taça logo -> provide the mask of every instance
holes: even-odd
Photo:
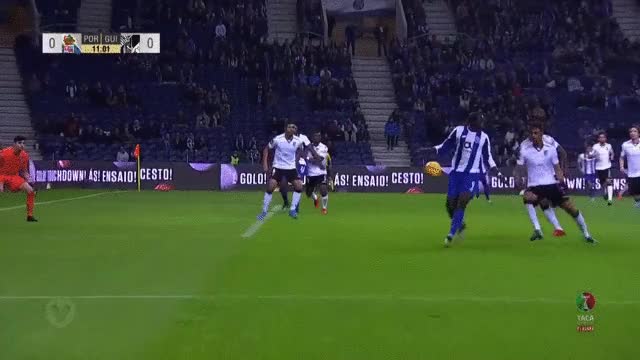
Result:
[[[585,312],[587,312],[592,311],[595,307],[596,303],[596,299],[595,297],[592,293],[588,292],[582,292],[577,295],[576,299],[576,303],[578,310]]]
[[[365,0],[355,0],[353,3],[353,8],[356,10],[362,10],[364,7]]]

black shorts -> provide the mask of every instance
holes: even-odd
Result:
[[[551,184],[547,185],[532,186],[526,190],[529,191],[536,195],[539,201],[545,199],[551,202],[553,207],[557,207],[561,205],[569,199],[562,188],[557,184]]]
[[[607,169],[603,170],[596,170],[596,174],[599,181],[601,185],[604,185],[611,175],[610,176],[611,172],[610,169]]]
[[[325,175],[321,175],[317,176],[308,176],[307,179],[307,186],[314,188],[319,185],[326,184],[327,182],[327,176]]]
[[[628,191],[631,196],[640,196],[640,177],[637,177],[633,178],[629,178],[627,179],[628,187]]]
[[[292,183],[297,180],[301,180],[296,169],[282,169],[274,168],[273,171],[272,175],[272,179],[276,180],[279,184],[283,179],[288,183]]]

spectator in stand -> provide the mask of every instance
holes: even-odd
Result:
[[[253,146],[249,149],[248,153],[248,157],[250,160],[252,164],[259,163],[260,159],[260,153],[257,148],[257,146]]]
[[[119,162],[128,162],[130,158],[129,155],[129,153],[125,150],[124,146],[121,146],[120,149],[117,154],[116,159]]]
[[[397,141],[398,132],[398,126],[396,122],[391,118],[389,118],[389,119],[385,125],[385,134],[387,141],[387,150],[393,150],[396,145]]]
[[[243,133],[240,133],[236,136],[235,141],[235,150],[239,152],[244,152],[245,148],[245,144],[243,135],[241,134]]]
[[[345,31],[345,36],[347,48],[351,48],[351,55],[355,57],[356,39],[356,33],[357,31],[355,25],[350,24],[346,26]]]
[[[71,79],[67,84],[65,87],[65,93],[66,101],[69,102],[75,102],[78,96],[78,89],[73,79]]]
[[[231,156],[230,161],[232,166],[233,165],[238,165],[240,161],[240,157],[238,152],[234,152]]]
[[[384,52],[384,56],[387,56],[387,43],[388,37],[387,32],[387,28],[381,24],[378,24],[374,30],[374,36],[377,42],[377,51],[379,58]]]

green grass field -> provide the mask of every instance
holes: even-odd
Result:
[[[0,194],[0,360],[77,360],[242,359],[328,359],[333,360],[414,359],[634,359],[639,355],[635,341],[640,333],[640,225],[640,211],[633,209],[628,199],[608,209],[602,201],[591,203],[582,198],[576,199],[600,245],[595,247],[584,244],[573,221],[566,214],[558,214],[569,235],[561,239],[552,238],[545,220],[540,216],[547,235],[544,241],[529,243],[531,228],[519,197],[494,197],[494,205],[475,199],[467,214],[468,230],[465,241],[445,250],[442,240],[449,227],[441,195],[367,194],[331,194],[329,216],[323,216],[305,200],[297,222],[282,212],[275,213],[252,237],[241,237],[254,223],[263,196],[259,193],[171,192],[120,192],[62,202],[51,201],[87,196],[97,192],[53,190],[39,193],[38,202],[49,202],[36,207],[37,224],[24,222],[23,194]],[[595,333],[576,332],[576,293],[587,289],[597,297]],[[280,205],[279,196],[274,196],[274,204]]]

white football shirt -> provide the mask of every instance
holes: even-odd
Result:
[[[606,170],[610,169],[612,165],[611,160],[612,155],[613,157],[613,149],[611,145],[607,143],[603,144],[598,143],[593,146],[593,150],[596,156],[596,170]]]
[[[517,161],[518,165],[526,166],[528,174],[528,186],[536,186],[556,184],[557,182],[555,176],[555,165],[559,164],[557,149],[551,144],[544,142],[542,149],[536,148],[530,140],[528,143],[524,141],[520,148],[519,160]]]
[[[319,156],[323,158],[320,162],[316,162],[311,154],[308,154],[307,160],[307,164],[308,176],[317,176],[326,175],[327,173],[326,167],[328,162],[327,159],[329,151],[328,147],[322,143],[320,143],[316,146],[313,146],[315,151]]]
[[[543,143],[547,144],[557,149],[559,145],[553,137],[549,135],[545,134],[543,134]],[[522,142],[521,146],[526,144],[527,145],[533,146],[533,145],[532,141],[528,138]]]
[[[302,134],[298,134],[297,136],[299,137],[305,147],[310,145],[311,143],[309,139],[306,135]]]
[[[626,159],[627,163],[628,174],[627,174],[629,178],[635,178],[640,177],[640,142],[635,144],[630,140],[623,143],[622,147],[621,156],[622,158]]]
[[[296,156],[297,152],[303,145],[302,141],[298,136],[294,136],[289,140],[286,138],[284,133],[273,138],[268,145],[269,149],[274,149],[274,157],[272,166],[277,169],[288,170],[296,169]]]

